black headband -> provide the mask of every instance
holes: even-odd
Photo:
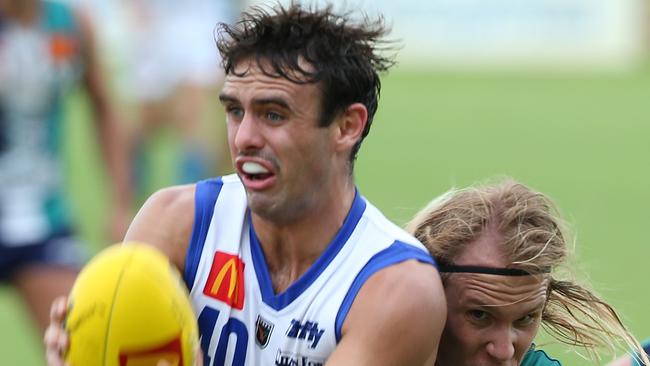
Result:
[[[508,276],[525,276],[543,273],[550,273],[550,269],[541,269],[534,272],[530,272],[522,269],[512,268],[500,268],[466,265],[458,265],[442,263],[439,262],[438,267],[439,272],[444,273],[471,273],[484,274]]]

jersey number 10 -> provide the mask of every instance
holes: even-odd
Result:
[[[233,332],[236,336],[236,341],[234,354],[232,362],[232,366],[244,366],[246,357],[248,340],[248,332],[243,322],[235,318],[229,318],[222,328],[212,364],[208,353],[213,334],[215,333],[215,326],[220,313],[218,310],[206,306],[202,311],[198,319],[199,329],[201,337],[201,347],[204,357],[204,366],[220,366],[225,364],[229,338]]]

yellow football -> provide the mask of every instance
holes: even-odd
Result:
[[[197,325],[186,288],[178,272],[165,255],[149,245],[138,243],[128,243],[109,247],[98,254],[83,268],[76,281],[69,297],[69,310],[65,322],[65,327],[69,334],[69,348],[64,358],[71,366],[156,366],[160,365],[193,366],[198,348],[198,336]]]

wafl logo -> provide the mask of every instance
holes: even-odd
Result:
[[[244,305],[244,264],[238,256],[216,251],[211,270],[203,292],[205,295],[221,301],[238,310],[242,310]]]

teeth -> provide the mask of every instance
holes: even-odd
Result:
[[[242,169],[245,173],[250,174],[260,174],[269,173],[269,172],[266,168],[259,164],[254,162],[246,162],[242,165]]]

